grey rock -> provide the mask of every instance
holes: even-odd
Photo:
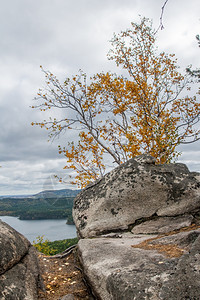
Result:
[[[73,294],[70,294],[66,295],[59,299],[62,300],[74,300],[75,298]]]
[[[132,230],[133,235],[134,234],[142,234],[140,233],[146,234],[150,234],[165,233],[185,227],[190,226],[194,220],[193,216],[189,215],[188,216],[168,217],[162,217],[148,221],[147,221],[135,226]]]
[[[172,299],[181,300],[186,299],[195,300],[200,299],[200,292],[199,288],[200,284],[200,237],[199,235],[191,249],[189,253],[186,254],[181,257],[174,271],[170,276],[168,281],[164,283],[161,290],[159,294],[160,298],[164,300]]]
[[[5,223],[0,220],[0,274],[1,274],[21,260],[21,258],[25,256],[25,253],[26,255],[31,244],[30,243],[25,237],[13,229],[12,227]]]
[[[154,295],[158,296],[159,287],[169,277],[172,270],[176,264],[176,259],[174,260],[169,259],[160,254],[155,251],[149,251],[141,249],[133,248],[131,246],[147,239],[150,236],[135,236],[119,239],[98,238],[94,239],[86,239],[80,240],[78,246],[79,248],[80,258],[84,268],[84,271],[91,285],[94,292],[100,299],[104,300],[121,299],[119,300],[136,299],[140,300],[145,299],[155,299],[150,296]]]
[[[159,244],[160,245],[177,245],[181,248],[185,249],[185,250],[189,251],[190,248],[192,243],[194,243],[197,238],[199,237],[200,233],[200,229],[196,230],[194,230],[183,232],[179,232],[176,234],[165,236],[160,236],[160,238],[158,239],[152,240],[151,243],[153,245]]]
[[[187,239],[191,233],[187,232],[179,233],[180,237],[172,236],[167,236],[165,241],[160,241],[164,238],[154,240],[156,244],[168,243],[167,238],[171,238],[172,244],[175,240],[178,246],[179,241],[184,240],[188,243],[181,243],[182,246],[187,244],[187,249],[180,258],[173,257],[169,258],[163,253],[159,253],[156,249],[148,250],[130,247],[133,245],[137,245],[148,239],[156,238],[156,235],[139,235],[123,234],[121,239],[115,238],[107,238],[81,239],[78,244],[80,259],[83,266],[84,272],[94,292],[99,299],[104,300],[147,300],[176,300],[191,299],[195,300],[200,299],[200,293],[199,289],[200,281],[200,251],[199,247],[200,235],[200,231],[195,234],[193,230],[193,238]]]
[[[0,299],[5,300],[34,300],[38,298],[38,289],[43,288],[43,284],[40,275],[39,265],[37,259],[36,250],[25,237],[24,237],[7,224],[3,222],[0,222],[0,266],[1,270],[0,279]]]
[[[79,237],[83,238],[88,237],[93,237],[111,232],[118,232],[127,230],[134,225],[140,220],[145,221],[153,216],[172,217],[185,214],[195,214],[200,208],[200,173],[191,173],[184,164],[177,164],[155,165],[155,159],[147,155],[142,155],[128,161],[104,176],[102,179],[86,187],[74,200],[73,216]]]
[[[98,299],[105,300],[194,300],[200,299],[200,228],[190,226],[193,222],[199,224],[200,208],[200,174],[190,172],[184,164],[155,165],[155,159],[147,155],[142,155],[127,162],[106,175],[100,180],[90,185],[77,196],[74,202],[73,215],[79,237],[78,251],[85,275]],[[183,229],[188,226],[187,230]]]

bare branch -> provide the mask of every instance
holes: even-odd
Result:
[[[160,23],[156,31],[155,32],[156,35],[157,33],[160,29],[163,30],[164,29],[163,20],[163,16],[165,7],[168,1],[169,0],[165,0],[165,1],[161,9],[160,22]]]

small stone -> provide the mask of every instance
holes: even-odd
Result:
[[[69,294],[67,295],[66,295],[59,299],[60,300],[74,300],[75,298],[73,294]]]

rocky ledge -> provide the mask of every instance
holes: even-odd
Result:
[[[78,195],[74,202],[73,216],[80,239],[78,244],[79,254],[85,275],[92,288],[94,293],[98,299],[107,300],[141,300],[145,299],[154,300],[181,300],[186,299],[195,300],[200,299],[200,217],[200,174],[192,172],[183,164],[156,165],[153,157],[143,155],[131,160],[112,171],[97,182],[89,186]]]

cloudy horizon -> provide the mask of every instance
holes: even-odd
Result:
[[[43,120],[44,116],[40,111],[32,109],[33,100],[39,89],[43,87],[45,82],[44,74],[41,72],[40,65],[54,74],[62,81],[66,77],[78,73],[80,68],[90,76],[98,72],[116,70],[113,62],[107,60],[106,56],[110,46],[109,41],[114,34],[129,27],[132,21],[139,21],[140,15],[152,19],[155,29],[159,26],[161,8],[165,1],[149,0],[77,0],[73,1],[65,0],[48,1],[18,0],[9,0],[2,3],[0,11],[1,26],[0,31],[1,35],[0,60],[1,73],[0,88],[0,120],[1,124],[0,141],[0,195],[34,194],[43,190],[50,189],[75,188],[68,183],[60,185],[55,179],[54,175],[62,176],[68,182],[70,173],[62,169],[65,164],[65,160],[58,152],[58,145],[61,141],[48,142],[47,132],[38,127],[31,126],[31,122]],[[195,36],[200,33],[199,0],[178,0],[174,1],[169,0],[165,8],[163,18],[164,30],[159,31],[157,39],[159,50],[176,54],[180,66],[183,71],[191,63],[195,69],[200,67],[199,58],[200,50],[197,45]],[[191,171],[200,171],[200,142],[179,147],[183,153],[179,161],[187,164]],[[70,138],[66,135],[61,138],[63,144],[68,142]]]

